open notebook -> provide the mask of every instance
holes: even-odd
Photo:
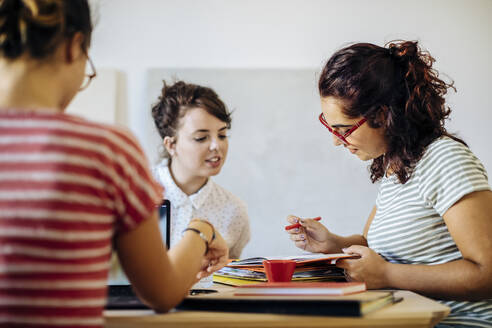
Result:
[[[106,307],[108,309],[130,309],[147,308],[147,306],[142,303],[135,294],[129,282],[119,264],[116,254],[113,254],[112,259],[112,263],[108,285],[108,299]],[[170,221],[171,217],[170,212],[170,202],[165,199],[159,209],[160,223],[160,228],[163,239],[168,249],[170,246]]]

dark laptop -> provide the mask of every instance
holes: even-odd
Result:
[[[140,301],[140,300],[135,294],[130,284],[120,268],[117,272],[112,274],[108,283],[108,297],[106,309],[147,309],[148,307]],[[171,217],[170,212],[170,201],[165,199],[159,209],[160,222],[159,223],[162,236],[168,250],[170,246],[170,221]]]

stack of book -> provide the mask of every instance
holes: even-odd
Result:
[[[355,256],[346,254],[310,254],[306,255],[301,255],[286,257],[256,257],[233,261],[223,268],[215,273],[213,277],[214,282],[232,286],[240,286],[259,283],[267,281],[266,275],[262,262],[267,259],[291,259],[297,262],[296,267],[292,280],[298,282],[344,281],[345,281],[344,270],[335,266],[336,260],[343,258],[352,258]]]
[[[393,303],[402,300],[395,297],[392,291],[366,291],[366,285],[362,282],[306,282],[300,283],[294,282],[261,283],[236,287],[232,291],[228,291],[187,297],[177,308],[184,310],[258,313],[270,313],[300,315],[352,316],[359,317]]]

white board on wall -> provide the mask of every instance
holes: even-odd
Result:
[[[124,82],[122,74],[116,70],[110,69],[98,69],[96,78],[94,78],[88,88],[78,93],[66,110],[67,114],[77,115],[93,121],[109,124],[117,124],[115,123],[125,124],[126,111],[126,107],[122,101],[123,97],[123,92]]]
[[[150,105],[158,99],[164,78],[169,84],[177,79],[210,87],[214,89],[232,112],[232,125],[228,157],[221,173],[214,180],[247,202],[253,237],[241,257],[261,255],[286,255],[299,253],[284,231],[285,219],[288,213],[306,217],[323,216],[322,222],[335,232],[343,234],[361,233],[366,219],[375,201],[377,187],[370,183],[366,164],[341,148],[334,148],[330,133],[318,122],[320,107],[316,84],[316,69],[153,69],[148,72],[147,92],[149,101],[147,105],[150,121]],[[160,140],[153,123],[149,121],[148,139],[155,147],[152,160],[157,160]]]

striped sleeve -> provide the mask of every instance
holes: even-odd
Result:
[[[161,186],[154,180],[147,160],[139,144],[130,133],[124,130],[113,128],[109,133],[108,137],[110,146],[111,154],[108,158],[110,171],[110,179],[116,204],[117,230],[127,231],[133,229],[141,222],[151,216],[161,201],[163,191]]]
[[[468,147],[450,138],[443,138],[432,144],[431,144],[416,168],[415,172],[418,172],[418,176],[420,189],[420,194],[429,206],[433,206],[439,215],[443,216],[445,212],[464,196],[475,191],[490,190],[487,173],[484,167],[480,161],[471,151]]]

